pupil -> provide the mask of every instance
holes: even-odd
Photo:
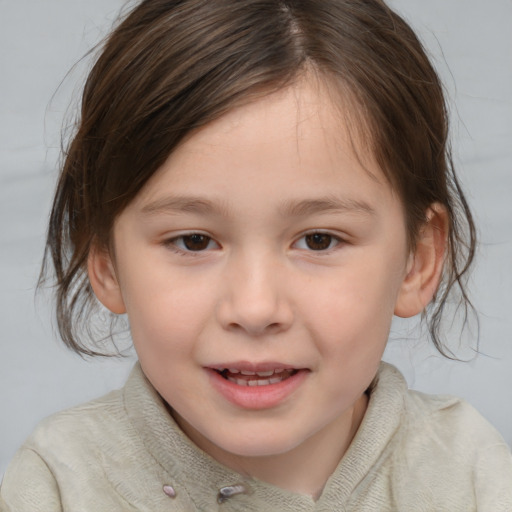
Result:
[[[188,250],[195,251],[200,251],[206,249],[208,245],[210,240],[207,236],[199,234],[194,234],[183,237],[183,242],[185,246]]]
[[[306,242],[308,247],[313,250],[323,250],[328,249],[330,245],[332,240],[332,236],[327,234],[315,233],[316,234],[306,235]]]

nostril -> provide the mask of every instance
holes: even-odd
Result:
[[[249,333],[252,335],[263,335],[271,333],[276,333],[282,329],[282,324],[278,322],[274,322],[267,325],[250,325],[248,322],[244,323],[233,322],[229,324],[228,329],[234,331],[244,331]]]
[[[284,330],[288,329],[293,322],[293,313],[290,305],[284,300],[280,302],[276,301],[266,301],[258,300],[258,297],[240,297],[228,296],[219,302],[216,309],[217,318],[224,329],[231,331],[240,333],[244,332],[253,336],[260,336],[270,334],[275,334]]]

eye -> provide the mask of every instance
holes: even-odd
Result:
[[[313,232],[305,235],[298,240],[295,244],[297,248],[302,249],[316,251],[326,251],[335,247],[341,243],[341,239],[337,237],[328,233],[318,232]]]
[[[165,243],[169,245],[173,245],[179,250],[186,252],[199,252],[218,248],[219,246],[211,237],[198,233],[191,233],[174,238]]]

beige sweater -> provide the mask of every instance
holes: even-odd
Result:
[[[0,490],[0,511],[5,512],[114,512],[125,511],[278,512],[387,511],[512,512],[512,460],[508,447],[496,431],[469,405],[455,398],[429,396],[407,390],[404,379],[394,367],[383,363],[371,393],[368,410],[353,442],[317,502],[307,496],[287,492],[259,481],[246,479],[216,462],[192,444],[176,426],[160,398],[136,365],[125,387],[100,399],[56,415],[44,421],[20,450],[9,467]]]

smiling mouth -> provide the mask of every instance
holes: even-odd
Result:
[[[225,379],[240,386],[249,386],[253,387],[258,386],[266,386],[280,383],[286,380],[296,374],[299,370],[291,369],[278,368],[272,370],[256,372],[247,370],[229,369],[216,369],[215,371]]]

